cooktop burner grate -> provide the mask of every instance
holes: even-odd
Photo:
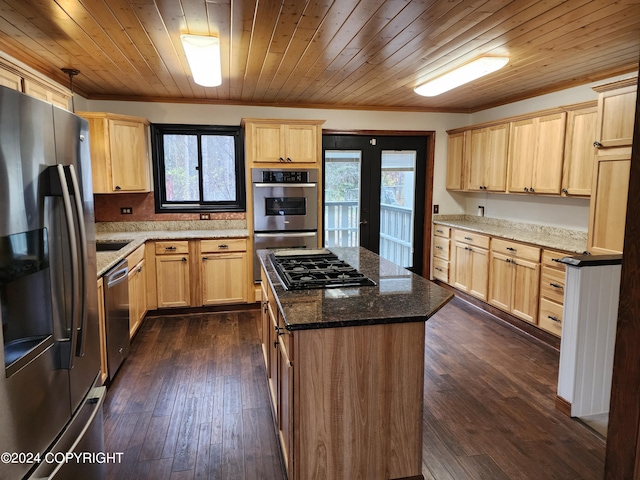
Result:
[[[286,289],[295,290],[355,286],[373,286],[377,284],[344,261],[339,259],[336,255],[327,250],[322,250],[318,253],[306,254],[298,253],[287,255],[283,251],[269,254],[272,264]]]

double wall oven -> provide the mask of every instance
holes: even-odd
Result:
[[[318,169],[252,169],[252,182],[254,229],[254,252],[260,249],[293,248],[316,248],[318,244]],[[260,265],[256,256],[254,262],[254,281],[260,280]]]

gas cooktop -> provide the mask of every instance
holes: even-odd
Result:
[[[375,286],[376,283],[328,250],[324,249],[313,250],[301,249],[294,250],[280,250],[268,255],[285,288],[289,290],[296,290],[361,286]]]

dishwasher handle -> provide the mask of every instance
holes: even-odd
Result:
[[[127,260],[124,260],[106,275],[107,288],[111,288],[124,281],[127,279],[129,271],[128,264]]]

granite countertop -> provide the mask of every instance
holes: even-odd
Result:
[[[433,222],[454,228],[458,228],[530,244],[546,248],[581,254],[587,250],[587,232],[548,226],[470,215],[433,215]]]
[[[352,287],[286,291],[274,270],[268,257],[269,250],[258,250],[258,256],[267,273],[269,282],[272,287],[287,329],[292,331],[297,330],[425,321],[453,298],[453,294],[432,282],[390,262],[361,247],[329,248],[334,253],[374,281],[377,286]]]
[[[235,238],[248,238],[248,231],[245,229],[223,229],[221,230],[184,230],[122,231],[96,232],[96,242],[101,243],[129,241],[127,245],[118,251],[96,252],[97,268],[98,279],[121,260],[126,257],[146,241],[169,240],[210,239]]]

